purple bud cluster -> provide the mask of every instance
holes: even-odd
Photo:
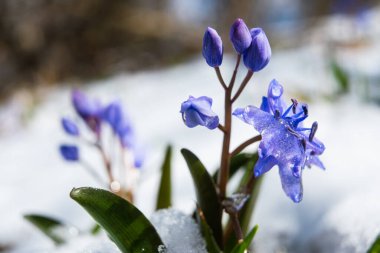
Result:
[[[122,148],[127,149],[133,153],[134,157],[134,163],[135,167],[141,167],[143,160],[143,152],[141,147],[137,141],[130,119],[124,111],[120,102],[118,101],[114,101],[104,106],[98,99],[89,97],[79,90],[73,90],[71,96],[72,104],[77,115],[80,120],[88,129],[93,134],[94,138],[93,144],[96,146],[101,140],[104,125],[108,125],[119,141]],[[61,120],[62,129],[70,136],[83,139],[77,122],[68,117],[63,117]],[[59,150],[63,158],[68,161],[78,161],[80,158],[79,149],[76,145],[68,144],[64,144],[60,146]]]
[[[249,69],[254,72],[260,71],[268,64],[271,57],[271,47],[264,31],[260,28],[252,28],[250,31],[242,19],[237,19],[233,24],[230,31],[230,39],[234,48],[239,55],[243,55],[244,64]],[[209,66],[214,67],[218,67],[222,64],[223,56],[223,44],[221,38],[215,29],[208,27],[205,32],[203,40],[202,54]]]

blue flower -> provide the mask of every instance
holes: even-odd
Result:
[[[252,41],[250,47],[243,53],[243,61],[246,67],[255,72],[259,71],[265,67],[268,64],[271,57],[271,48],[268,40],[264,31],[260,28],[254,28],[250,30]]]
[[[202,53],[208,65],[212,67],[217,67],[221,65],[222,64],[223,56],[223,46],[222,41],[216,30],[212,28],[208,27],[205,32],[204,36],[203,41]]]
[[[103,120],[108,123],[111,127],[115,135],[118,137],[123,148],[127,148],[133,153],[134,159],[134,164],[137,169],[142,166],[144,158],[144,154],[145,154],[143,149],[138,142],[133,128],[131,122],[131,121],[127,115],[124,111],[120,102],[118,101],[114,101],[104,108],[102,116]]]
[[[85,94],[78,90],[73,90],[72,95],[72,101],[74,108],[79,116],[83,119],[91,130],[99,135],[100,131],[101,121],[102,107],[99,100],[95,99],[92,99],[86,96]]]
[[[79,159],[79,150],[77,146],[73,145],[68,145],[64,144],[59,147],[59,150],[63,158],[68,161],[78,161]]]
[[[61,119],[61,123],[64,130],[67,134],[74,136],[79,136],[79,129],[75,122],[68,118],[64,117]]]
[[[245,122],[253,126],[262,136],[258,151],[259,155],[259,159],[254,168],[254,174],[256,178],[269,170],[274,166],[278,165],[283,190],[293,201],[298,203],[302,200],[303,194],[301,174],[305,166],[316,165],[323,169],[326,169],[318,157],[324,152],[325,148],[322,142],[321,142],[314,137],[318,126],[316,122],[309,128],[303,128],[302,123],[308,116],[308,108],[306,104],[299,103],[295,100],[292,100],[292,105],[286,109],[285,104],[282,98],[283,88],[275,79],[270,84],[268,90],[268,96],[263,98],[261,109],[253,106],[248,106],[244,109],[240,108],[235,110],[233,114]]]
[[[235,49],[239,54],[243,54],[249,47],[251,45],[252,39],[250,32],[248,28],[242,19],[238,18],[240,19],[236,19],[236,20],[233,24],[230,31],[230,39]]]
[[[198,125],[204,126],[210,129],[214,129],[218,127],[219,123],[219,118],[211,109],[212,103],[212,99],[208,97],[204,96],[197,98],[190,96],[188,100],[182,103],[180,113],[182,113],[182,117],[184,122],[186,126],[192,128]]]

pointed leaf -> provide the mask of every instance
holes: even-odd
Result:
[[[210,228],[207,223],[202,210],[198,206],[196,214],[198,223],[200,227],[201,232],[206,243],[207,251],[209,253],[221,253],[221,251],[217,243],[214,238],[212,230]]]
[[[41,215],[35,214],[26,214],[28,215],[24,215],[24,218],[32,224],[48,237],[52,240],[57,244],[61,244],[65,242],[67,238],[67,236],[70,232],[70,227],[67,226],[60,221],[57,220],[53,218]]]
[[[103,228],[123,253],[158,252],[158,248],[163,247],[163,243],[154,227],[144,215],[133,205],[124,199],[106,190],[98,189],[87,187],[82,187],[84,188],[73,189],[70,194],[71,198],[81,205]]]
[[[242,243],[235,246],[231,253],[243,253],[247,252],[248,249],[258,229],[258,225],[256,225],[250,232],[246,237]]]
[[[197,201],[204,214],[207,223],[210,227],[213,232],[215,239],[218,243],[218,245],[222,245],[222,230],[221,221],[222,209],[216,189],[213,181],[211,177],[206,169],[199,159],[190,151],[186,149],[182,149],[181,152],[185,159],[189,168],[194,184],[196,192],[197,197]]]
[[[367,252],[368,253],[380,253],[380,234],[376,239],[375,241]]]
[[[172,148],[169,144],[166,149],[165,156],[163,163],[161,167],[161,172],[162,172],[158,195],[156,206],[156,210],[161,209],[169,208],[171,205],[171,164]]]

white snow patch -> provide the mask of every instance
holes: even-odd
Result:
[[[193,219],[189,216],[177,210],[173,209],[163,209],[165,210],[160,210],[154,213],[151,218],[151,222],[156,228],[160,236],[164,243],[167,247],[167,253],[207,253],[205,243],[202,237],[198,226]]]

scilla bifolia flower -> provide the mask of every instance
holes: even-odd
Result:
[[[271,48],[268,40],[264,32],[261,28],[254,28],[250,30],[252,41],[248,49],[244,52],[243,59],[245,66],[254,72],[260,71],[268,64],[271,57]]]
[[[124,111],[120,102],[118,101],[114,101],[104,108],[102,117],[104,121],[108,123],[111,127],[114,133],[118,138],[123,148],[126,148],[133,153],[134,159],[134,164],[137,169],[142,166],[145,154],[144,149],[139,145],[131,123],[130,119]]]
[[[99,100],[95,99],[92,99],[86,96],[85,94],[78,90],[74,90],[72,93],[72,101],[74,108],[79,116],[81,117],[92,131],[98,134],[100,133],[101,118],[102,108]]]
[[[79,150],[77,146],[73,145],[68,145],[64,144],[59,147],[59,150],[63,158],[67,161],[78,161],[79,159]]]
[[[208,97],[204,96],[197,98],[190,96],[188,100],[182,103],[181,108],[182,117],[184,122],[186,126],[192,128],[198,125],[204,126],[210,129],[214,129],[218,127],[219,123],[219,118],[211,109],[212,103],[212,99]]]
[[[61,119],[61,123],[64,130],[68,135],[77,136],[79,136],[79,129],[75,122],[74,122],[70,119],[66,117],[64,117]]]
[[[208,65],[212,67],[218,67],[222,64],[223,56],[223,46],[222,41],[216,30],[212,28],[208,27],[205,32],[203,39],[203,42],[202,53]]]
[[[301,202],[303,194],[301,174],[305,166],[309,167],[313,164],[325,169],[322,163],[318,158],[325,150],[324,144],[314,137],[317,129],[316,121],[311,128],[303,128],[302,123],[308,116],[308,109],[306,104],[302,104],[293,99],[292,105],[286,108],[285,103],[282,98],[283,88],[275,79],[269,84],[268,97],[263,97],[263,102],[260,108],[252,106],[236,109],[233,114],[245,122],[253,126],[262,136],[258,151],[259,155],[259,159],[254,168],[254,175],[257,177],[270,170],[273,166],[278,165],[283,191],[295,202]]]
[[[249,47],[251,45],[252,39],[250,32],[248,28],[242,19],[238,18],[233,24],[230,31],[230,39],[236,52],[240,54],[243,54]]]

